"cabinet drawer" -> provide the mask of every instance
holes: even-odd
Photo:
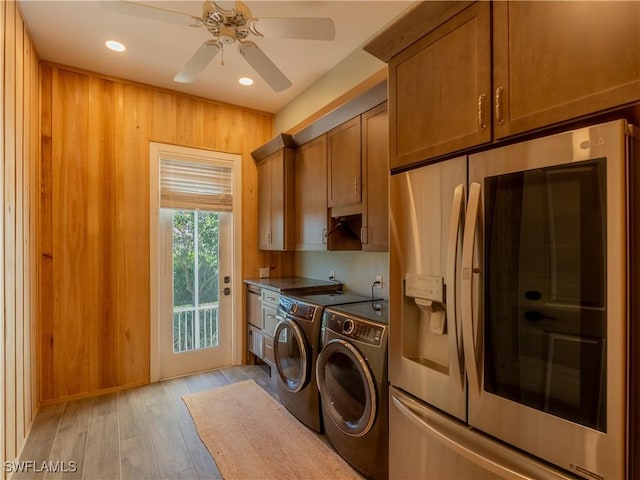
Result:
[[[264,336],[264,355],[263,360],[269,364],[275,367],[275,361],[274,352],[273,348],[274,338],[270,336]]]
[[[249,325],[248,334],[248,350],[252,353],[261,358],[263,358],[264,354],[263,347],[263,335],[261,331]]]
[[[275,291],[263,288],[261,292],[261,297],[263,306],[268,305],[277,308],[279,303],[280,294]]]
[[[277,309],[273,307],[264,305],[262,308],[262,321],[263,331],[266,335],[273,336],[275,331],[276,326],[279,320],[277,313]]]

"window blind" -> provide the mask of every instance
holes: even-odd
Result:
[[[163,208],[220,212],[232,212],[232,168],[228,167],[176,159],[160,159],[160,207]]]

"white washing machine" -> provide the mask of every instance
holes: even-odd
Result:
[[[388,302],[371,302],[325,308],[323,317],[321,335],[321,350],[316,363],[316,377],[320,396],[326,436],[338,453],[357,470],[368,478],[383,479],[388,478],[388,385],[387,362]]]

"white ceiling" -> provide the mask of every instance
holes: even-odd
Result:
[[[320,41],[260,38],[251,37],[291,81],[293,86],[277,94],[256,74],[240,55],[235,44],[225,48],[223,55],[217,55],[192,84],[175,83],[172,79],[203,42],[213,37],[206,29],[179,25],[159,20],[117,13],[96,1],[20,0],[23,16],[41,59],[103,74],[269,112],[277,112],[324,74],[412,6],[411,1],[245,1],[254,17],[332,17],[337,35],[334,41]],[[154,1],[141,3],[201,17],[202,1]],[[126,44],[127,51],[116,54],[103,45],[110,38]],[[242,87],[237,80],[243,76],[249,76],[255,80],[254,86]]]

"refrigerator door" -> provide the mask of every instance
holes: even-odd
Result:
[[[391,202],[390,301],[389,371],[390,383],[462,420],[466,420],[465,378],[463,364],[461,327],[458,315],[460,304],[456,294],[460,286],[459,267],[461,259],[462,225],[466,200],[466,157],[461,157],[391,176]]]
[[[626,179],[625,122],[616,121],[469,156],[469,201],[462,258],[462,303],[465,356],[469,381],[469,424],[531,454],[587,478],[619,479],[625,476],[626,373]]]
[[[483,480],[503,478],[526,480],[568,480],[572,478],[561,471],[542,463],[527,455],[494,440],[470,428],[463,423],[449,417],[395,388],[390,387],[390,464],[389,479],[453,480],[466,479]]]

